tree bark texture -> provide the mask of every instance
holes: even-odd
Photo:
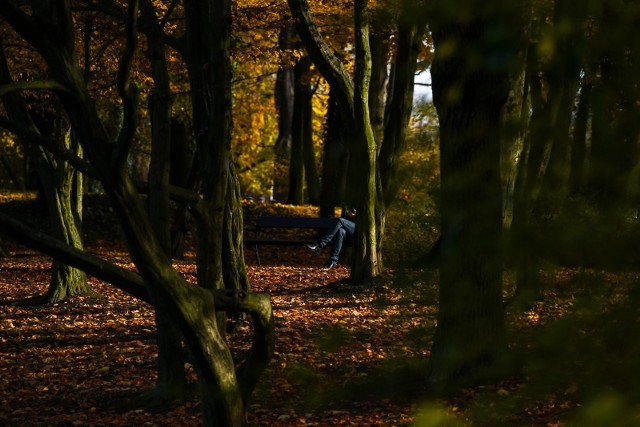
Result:
[[[517,9],[501,1],[451,4],[438,6],[431,12],[440,19],[430,21],[436,51],[431,68],[434,100],[440,122],[441,182],[441,205],[442,227],[439,308],[437,327],[429,363],[428,381],[436,390],[495,379],[503,373],[507,350],[502,298],[502,258],[501,254],[502,212],[500,169],[500,114],[509,92],[509,67],[515,56],[519,34]]]
[[[32,15],[25,15],[13,0],[0,2],[0,13],[13,28],[42,55],[48,66],[54,92],[58,95],[91,164],[101,178],[106,193],[121,223],[130,253],[140,275],[139,279],[132,277],[134,283],[144,285],[157,310],[165,314],[180,331],[192,354],[202,387],[202,410],[205,425],[242,426],[245,422],[245,399],[270,356],[273,326],[268,298],[259,295],[234,293],[227,297],[235,303],[235,308],[250,311],[262,320],[258,328],[261,332],[254,346],[256,357],[250,358],[252,375],[237,376],[230,350],[218,328],[216,312],[222,307],[215,299],[221,292],[188,284],[173,267],[170,259],[159,243],[133,182],[126,170],[126,159],[135,134],[137,92],[130,80],[131,61],[136,48],[137,1],[130,2],[127,14],[126,40],[117,80],[118,91],[123,100],[123,125],[115,144],[107,133],[86,87],[75,55],[73,25],[69,1],[53,2],[33,8]],[[211,239],[201,248],[211,252],[199,259],[199,280],[210,288],[221,284],[222,269],[221,248],[228,175],[230,131],[230,65],[228,53],[230,21],[230,2],[225,0],[203,2],[187,1],[185,5],[189,30],[190,59],[194,64],[189,70],[200,74],[190,76],[193,84],[195,125],[199,152],[205,179],[203,189],[205,201],[200,210]],[[65,246],[47,244],[42,246],[60,251],[61,256],[73,260],[80,260],[103,276],[92,260],[80,251],[71,251]],[[0,215],[3,224],[12,223]],[[35,244],[43,244],[37,238]]]

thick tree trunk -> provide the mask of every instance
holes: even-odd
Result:
[[[53,236],[82,251],[83,245],[81,228],[82,220],[82,201],[83,195],[82,175],[65,161],[52,161],[48,164],[53,168],[51,175],[53,179],[49,184],[53,184],[53,188],[46,189]],[[73,267],[54,261],[52,265],[52,276],[48,290],[44,298],[46,302],[51,303],[59,302],[67,297],[78,295],[86,295],[94,293],[87,283],[86,273]],[[66,147],[73,152],[79,153],[79,145],[71,136],[69,130],[64,137]]]
[[[500,1],[471,5],[461,2],[460,8],[443,9],[439,21],[430,22],[434,41],[435,54],[431,69],[434,103],[438,111],[440,126],[442,231],[438,322],[429,363],[428,381],[436,391],[495,379],[504,373],[507,350],[502,298],[502,259],[501,252],[502,214],[500,170],[500,114],[509,92],[509,66],[514,57],[519,34],[517,9]],[[474,60],[480,51],[486,59],[498,54],[506,60],[500,68]],[[442,50],[443,46],[458,46],[454,52]],[[501,39],[491,37],[496,28],[500,29]],[[453,16],[451,9],[462,13]]]
[[[24,141],[25,150],[35,161],[35,167],[38,179],[44,191],[50,217],[52,232],[55,237],[80,249],[83,248],[81,232],[82,208],[82,176],[64,159],[55,160],[41,147],[37,146],[35,141]],[[88,295],[94,293],[88,284],[84,272],[54,261],[52,265],[52,273],[48,290],[42,298],[36,298],[33,303],[54,303],[75,295]],[[36,136],[40,136],[40,132],[20,95],[15,93],[9,93],[1,97],[9,118]],[[79,157],[81,151],[76,140],[67,132],[59,131],[55,135],[55,126],[51,125],[49,137],[60,140],[65,150]],[[12,81],[4,51],[0,48],[0,81],[9,85]],[[46,117],[50,121],[59,123],[59,117]]]
[[[49,3],[47,9],[33,8],[34,18],[28,16],[12,1],[0,2],[0,13],[17,32],[40,53],[48,65],[51,84],[64,106],[88,158],[102,179],[105,190],[122,225],[131,256],[149,292],[157,310],[166,314],[180,330],[193,356],[201,384],[202,411],[205,425],[243,426],[245,422],[246,398],[269,357],[268,343],[272,341],[272,323],[268,300],[264,297],[239,293],[234,294],[236,309],[242,305],[262,319],[253,349],[268,351],[250,359],[255,369],[246,369],[251,375],[236,376],[234,362],[217,322],[216,292],[188,284],[175,269],[159,243],[132,180],[126,173],[126,160],[136,129],[136,91],[129,81],[130,64],[135,52],[137,3],[130,3],[127,13],[126,41],[118,77],[118,90],[123,100],[124,122],[115,145],[108,136],[85,86],[75,53],[73,23],[69,2]],[[228,185],[231,99],[229,41],[231,2],[226,0],[198,1],[185,1],[190,53],[193,86],[195,127],[203,169],[205,201],[199,209],[211,238],[203,248],[210,252],[198,260],[199,279],[210,286],[221,285],[222,265],[221,256],[224,207]]]

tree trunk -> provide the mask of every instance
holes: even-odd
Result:
[[[294,68],[286,63],[278,70],[276,79],[274,96],[278,115],[278,137],[274,145],[274,163],[273,196],[278,200],[282,200],[286,199],[288,183],[285,177],[291,151],[294,104],[294,97],[295,77]],[[288,25],[281,29],[279,36],[279,46],[281,50],[288,51],[294,48],[293,38],[295,35],[295,29],[293,25]]]
[[[318,205],[320,198],[320,182],[316,162],[315,151],[313,141],[313,109],[312,104],[313,92],[309,86],[307,93],[301,108],[303,108],[302,133],[302,151],[304,167],[304,173],[309,203],[313,205]]]
[[[344,205],[345,197],[346,175],[348,160],[348,153],[346,137],[346,133],[338,109],[333,91],[330,91],[327,111],[325,121],[324,150],[324,157],[322,165],[322,183],[320,201],[320,216],[325,217],[333,217],[335,214],[335,207]]]
[[[61,159],[56,161],[41,147],[37,146],[35,141],[23,141],[27,153],[35,160],[38,179],[44,191],[51,222],[52,233],[55,237],[80,249],[83,248],[81,232],[82,208],[82,186],[81,175],[67,162]],[[52,265],[52,273],[48,290],[44,296],[35,299],[33,303],[54,303],[75,295],[90,295],[95,293],[88,284],[84,272],[54,261]],[[39,136],[40,132],[20,95],[13,93],[8,93],[2,97],[3,104],[10,118],[35,136]],[[66,150],[79,156],[81,151],[77,143],[70,133],[58,130],[58,135],[55,134],[55,126],[48,126],[52,129],[50,137],[61,141]],[[10,85],[12,80],[3,49],[0,49],[0,81]],[[59,118],[48,117],[43,120],[55,121]]]
[[[416,21],[416,10],[405,2],[399,19],[395,59],[393,67],[391,89],[386,108],[386,125],[384,129],[384,138],[380,152],[378,166],[380,173],[380,177],[384,206],[389,207],[397,193],[398,185],[394,178],[397,172],[399,158],[406,146],[406,132],[411,115],[413,102],[414,78],[419,50],[424,35],[425,25]]]
[[[171,210],[169,200],[170,161],[171,145],[172,102],[163,31],[156,17],[156,10],[150,0],[143,0],[141,7],[141,20],[147,25],[140,25],[146,36],[148,48],[147,57],[151,65],[151,70],[153,78],[153,87],[148,99],[149,112],[152,132],[151,139],[151,153],[149,177],[149,209],[151,221],[165,252],[170,255],[172,251],[171,230]]]
[[[580,193],[584,190],[586,177],[587,155],[587,137],[592,86],[591,77],[585,69],[585,74],[582,80],[580,92],[580,97],[577,109],[573,133],[573,138],[571,154],[571,167],[569,181],[570,195],[576,195]]]
[[[517,305],[524,307],[529,306],[531,302],[538,298],[540,293],[539,266],[537,246],[537,238],[534,228],[533,210],[539,199],[541,188],[541,175],[544,171],[545,163],[544,154],[547,141],[544,126],[546,115],[542,98],[541,82],[538,76],[536,61],[535,46],[530,46],[527,50],[527,56],[525,76],[525,91],[528,87],[532,112],[528,130],[523,141],[522,155],[518,167],[514,192],[514,198],[513,217],[510,232],[510,248],[514,254],[514,262],[517,273],[516,300]]]
[[[54,187],[46,190],[53,235],[60,240],[80,250],[84,249],[81,230],[82,218],[82,175],[66,162],[50,160],[49,165],[54,169],[50,172],[54,179],[47,185]],[[54,261],[52,265],[52,276],[48,290],[44,298],[46,302],[51,303],[59,302],[67,297],[78,295],[89,295],[94,293],[88,284],[86,274],[82,271],[73,267]],[[68,131],[63,138],[68,149],[76,153],[80,153],[80,147]]]
[[[243,239],[243,216],[241,192],[238,178],[232,162],[230,163],[230,172],[229,189],[227,195],[227,205],[225,211],[225,218],[223,248],[223,270],[225,286],[226,289],[250,292],[250,285],[248,277],[244,258]]]
[[[439,308],[437,327],[429,363],[428,381],[435,390],[451,389],[459,386],[493,380],[504,374],[507,348],[502,299],[502,264],[501,249],[502,215],[500,168],[500,114],[509,92],[509,66],[514,57],[520,35],[518,21],[521,17],[518,9],[499,1],[478,3],[476,8],[461,2],[458,8],[443,9],[439,20],[430,23],[434,40],[435,54],[432,65],[433,99],[439,115],[441,164],[441,205],[442,227]],[[499,68],[488,62],[477,62],[479,51],[485,59],[498,55],[505,60]],[[445,46],[459,46],[456,50],[441,51]],[[500,31],[501,38],[491,37],[497,27]],[[461,14],[448,15],[453,9]]]
[[[575,4],[567,0],[556,0],[554,14],[554,28],[563,27],[571,30],[557,30],[555,43],[556,47],[553,57],[545,67],[545,79],[548,86],[547,99],[548,123],[552,140],[548,164],[544,175],[543,192],[548,199],[560,202],[565,199],[568,192],[568,185],[570,168],[570,141],[569,137],[571,121],[581,70],[582,23],[575,17],[576,11]]]
[[[170,184],[177,187],[187,189],[192,189],[197,178],[193,172],[194,160],[195,143],[190,131],[190,127],[182,121],[174,119],[171,122],[171,149],[170,172]],[[173,215],[173,222],[171,228],[172,258],[177,259],[181,259],[184,254],[184,246],[185,236],[188,230],[188,222],[189,216],[188,209],[188,205],[184,203],[177,203]]]
[[[390,45],[389,41],[390,35],[387,28],[388,23],[381,20],[372,19],[372,30],[369,34],[371,50],[371,71],[370,89],[368,99],[371,125],[376,143],[379,148],[382,143],[385,127],[385,107],[388,90],[388,80],[389,51]]]
[[[301,57],[294,67],[295,84],[294,97],[294,108],[292,120],[292,127],[291,150],[289,164],[289,194],[287,202],[291,204],[304,204],[304,176],[305,172],[304,165],[304,136],[305,122],[311,118],[305,114],[307,111],[306,104],[308,103],[309,83],[309,73],[311,62],[308,57]]]
[[[141,31],[145,34],[148,48],[147,57],[151,65],[151,72],[153,79],[153,88],[148,97],[148,105],[151,124],[151,147],[150,166],[148,183],[149,187],[149,218],[164,253],[169,257],[173,257],[178,241],[173,241],[171,210],[169,194],[169,186],[171,178],[171,161],[173,129],[172,118],[172,102],[163,29],[158,19],[154,5],[150,0],[143,0],[141,4]],[[186,397],[187,381],[184,367],[185,361],[185,353],[180,332],[172,323],[166,313],[156,310],[155,317],[156,321],[158,350],[157,366],[158,374],[153,398],[161,402],[169,402],[178,401]],[[182,234],[178,234],[177,239],[182,239]],[[187,147],[182,147],[185,152]]]
[[[369,43],[368,0],[356,0],[354,6],[355,48],[356,56],[354,88],[354,117],[352,154],[350,159],[356,180],[352,189],[358,194],[351,194],[358,210],[358,215],[356,231],[354,238],[354,253],[350,280],[355,283],[365,282],[380,275],[382,267],[379,262],[378,244],[378,236],[376,226],[377,183],[376,176],[376,168],[377,150],[376,143],[371,125],[368,105],[371,70],[371,53]]]
[[[273,324],[268,297],[239,292],[213,291],[187,283],[175,269],[159,243],[132,180],[126,171],[126,161],[136,130],[136,90],[129,80],[129,72],[136,45],[137,2],[130,3],[127,13],[126,40],[118,76],[118,91],[123,100],[123,125],[116,144],[112,143],[85,86],[75,53],[73,25],[69,3],[50,3],[46,9],[35,8],[31,10],[35,17],[27,16],[12,0],[0,2],[0,15],[29,43],[39,52],[47,63],[52,86],[62,102],[90,162],[102,179],[105,191],[121,223],[131,256],[157,310],[166,314],[179,329],[192,355],[200,381],[204,425],[241,426],[245,424],[245,410],[248,397],[271,354],[269,344],[273,342]],[[204,2],[191,0],[184,3],[188,33],[190,67],[196,132],[203,169],[205,201],[195,209],[199,211],[211,237],[201,249],[211,251],[198,259],[207,263],[198,265],[198,278],[211,287],[221,284],[222,267],[221,254],[224,209],[228,185],[231,97],[229,47],[231,3],[226,0]],[[220,309],[249,311],[256,318],[253,351],[248,364],[244,363],[236,370],[231,353],[217,322],[216,311]],[[75,252],[66,250],[63,255],[88,260],[86,256],[78,257]],[[0,215],[3,224],[12,222]]]

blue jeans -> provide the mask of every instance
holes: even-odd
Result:
[[[346,236],[353,236],[355,232],[355,222],[342,218],[336,219],[336,224],[324,237],[320,239],[319,243],[321,247],[324,247],[331,243],[332,249],[329,260],[337,262]]]

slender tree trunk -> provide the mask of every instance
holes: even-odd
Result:
[[[315,151],[313,141],[313,112],[312,103],[313,91],[308,90],[305,101],[301,107],[303,108],[302,133],[302,151],[304,167],[304,173],[309,203],[315,205],[319,205],[320,195],[320,182],[316,164]]]
[[[171,146],[170,179],[170,184],[180,188],[189,189],[194,187],[194,183],[197,179],[196,175],[193,171],[195,144],[188,125],[181,121],[173,119],[171,123]],[[177,203],[173,215],[173,222],[171,228],[172,258],[177,259],[181,259],[184,255],[184,243],[189,227],[189,221],[188,205],[184,203]]]
[[[543,192],[548,199],[559,201],[565,200],[568,190],[570,159],[570,141],[569,137],[571,121],[580,77],[581,63],[582,26],[580,20],[576,16],[575,4],[568,0],[556,0],[554,14],[554,28],[569,26],[570,30],[556,31],[556,48],[553,57],[545,68],[545,76],[548,87],[547,102],[548,120],[552,141],[547,169],[544,175]]]
[[[582,80],[580,92],[580,97],[577,109],[573,133],[573,139],[571,155],[571,168],[569,180],[570,194],[575,195],[582,192],[584,189],[586,177],[587,155],[587,136],[592,86],[591,78],[585,70],[585,74]]]
[[[294,104],[294,96],[295,78],[294,67],[287,65],[283,65],[278,71],[275,86],[275,101],[278,114],[278,137],[274,145],[274,163],[273,196],[280,201],[286,199],[288,183],[285,177],[291,151]],[[288,25],[281,29],[279,37],[279,45],[281,50],[286,51],[290,51],[294,46],[293,39],[295,35],[295,29],[293,25]]]
[[[388,90],[389,73],[388,69],[389,61],[389,41],[390,35],[386,27],[388,23],[381,20],[374,19],[372,23],[373,30],[369,34],[371,50],[371,74],[370,87],[368,101],[371,125],[376,143],[379,148],[382,143],[385,127],[385,108]]]
[[[345,198],[346,174],[348,159],[348,154],[346,138],[346,133],[336,104],[334,92],[330,91],[325,123],[324,148],[324,157],[322,165],[322,183],[320,201],[320,216],[325,217],[333,217],[335,214],[335,207],[343,205]]]
[[[311,63],[308,57],[302,57],[296,64],[294,68],[295,81],[294,100],[294,106],[292,128],[291,151],[289,165],[289,192],[288,203],[293,204],[304,204],[304,178],[305,174],[304,161],[304,138],[305,122],[311,119],[306,113],[308,113],[309,74]]]
[[[171,210],[169,200],[169,194],[171,139],[172,102],[166,56],[163,29],[157,19],[153,4],[148,0],[143,0],[141,9],[143,19],[149,23],[142,27],[145,31],[148,48],[147,56],[150,62],[154,85],[148,99],[152,133],[151,138],[151,155],[149,177],[149,210],[152,223],[160,242],[167,254],[171,254]]]
[[[368,0],[356,0],[354,7],[354,17],[356,60],[354,86],[354,127],[351,163],[354,171],[353,175],[357,180],[352,188],[359,193],[353,196],[358,210],[358,218],[354,242],[354,253],[350,280],[356,283],[365,282],[380,275],[382,267],[379,263],[378,242],[378,236],[376,226],[376,212],[377,194],[376,168],[377,150],[376,143],[371,125],[368,105],[371,70],[371,53],[369,43]]]
[[[534,229],[533,207],[538,203],[541,189],[541,181],[540,177],[544,170],[545,164],[544,154],[547,140],[544,125],[546,115],[542,98],[541,87],[536,61],[535,46],[528,46],[527,55],[525,81],[525,90],[529,89],[530,103],[532,111],[528,131],[524,136],[522,154],[518,167],[514,192],[514,199],[513,216],[510,233],[510,247],[514,254],[514,261],[517,274],[516,294],[514,300],[519,306],[526,307],[539,297],[540,290],[539,265],[537,246],[538,239]],[[525,97],[525,106],[527,101]]]
[[[225,286],[226,289],[237,290],[247,292],[251,291],[244,258],[243,239],[243,220],[242,199],[239,181],[234,167],[231,161],[230,168],[230,172],[229,189],[227,195],[227,205],[225,211],[225,230],[223,244],[223,270]]]

